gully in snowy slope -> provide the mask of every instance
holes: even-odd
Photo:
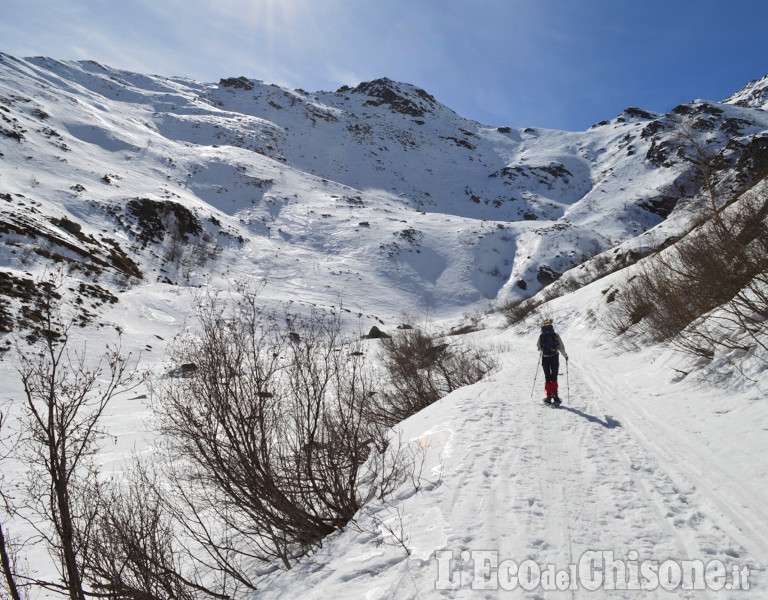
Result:
[[[559,367],[559,354],[562,353],[567,362],[568,356],[565,350],[564,345],[559,335],[555,333],[553,323],[549,320],[542,322],[541,333],[538,339],[537,347],[541,354],[542,360],[542,365],[545,376],[545,385],[546,397],[545,402],[548,404],[554,402],[555,405],[559,405],[561,401],[558,395],[558,384],[557,379]]]

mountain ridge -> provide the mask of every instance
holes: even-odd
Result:
[[[356,281],[377,290],[370,298],[387,297],[394,284],[401,309],[391,300],[371,310],[391,316],[422,302],[450,310],[528,296],[593,255],[619,247],[648,244],[641,236],[652,229],[658,244],[679,232],[687,219],[668,218],[698,205],[698,166],[681,150],[676,129],[686,121],[722,170],[722,185],[734,194],[766,174],[764,132],[768,130],[766,111],[745,106],[739,91],[725,104],[694,100],[663,115],[633,107],[582,132],[489,126],[465,119],[416,86],[382,78],[329,92],[306,93],[242,77],[223,78],[218,84],[129,73],[91,61],[65,62],[45,58],[21,59],[1,55],[2,150],[3,235],[12,247],[1,262],[18,273],[25,271],[17,256],[35,259],[37,236],[92,275],[104,267],[127,283],[140,273],[144,282],[189,283],[224,255],[230,272],[267,275],[286,270],[279,254],[290,247],[294,262],[316,265],[306,284],[328,298]],[[440,218],[452,224],[450,237],[434,222]],[[72,242],[90,250],[72,259]],[[186,268],[171,264],[187,251]],[[28,214],[28,204],[39,203],[40,215]],[[235,256],[262,257],[238,265]],[[759,79],[741,90],[760,90]],[[351,261],[339,258],[344,252],[356,257]],[[147,222],[155,232],[140,231]]]
[[[750,108],[755,108],[764,110],[768,109],[768,74],[760,78],[756,79],[750,82],[734,94],[723,101],[725,103]]]

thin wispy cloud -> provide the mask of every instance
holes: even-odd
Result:
[[[118,3],[99,0],[5,0],[0,28],[0,51],[21,56],[44,55],[59,59],[91,59],[124,69],[212,81],[239,74],[310,91],[331,89],[377,77],[388,77],[420,86],[462,115],[487,123],[583,130],[596,121],[612,118],[629,105],[661,111],[697,97],[719,101],[768,71],[764,32],[768,24],[768,5],[747,0],[686,2],[650,0],[641,4],[603,0],[576,2],[568,0],[488,0],[473,2],[466,0],[392,0],[386,3],[370,0],[130,0]]]

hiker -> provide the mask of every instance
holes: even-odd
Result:
[[[553,403],[558,406],[561,401],[558,395],[558,384],[557,380],[559,365],[559,354],[562,353],[567,363],[568,357],[561,338],[554,330],[551,320],[545,320],[542,324],[541,329],[541,333],[538,339],[537,347],[541,354],[542,360],[542,365],[545,376],[545,385],[546,397],[545,402],[548,404]]]

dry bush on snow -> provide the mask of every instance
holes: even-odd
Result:
[[[187,365],[187,376],[158,381],[155,388],[161,430],[168,442],[169,457],[178,457],[169,471],[180,523],[205,552],[196,558],[245,587],[253,588],[248,564],[253,561],[271,564],[277,561],[288,569],[294,560],[320,544],[325,536],[344,527],[358,510],[367,491],[360,488],[363,479],[370,487],[381,473],[367,474],[377,461],[365,462],[371,452],[381,452],[387,447],[386,430],[368,419],[376,388],[359,339],[344,337],[340,316],[315,311],[305,316],[268,310],[258,298],[258,290],[241,287],[230,295],[214,294],[201,299],[198,306],[199,330],[178,340],[171,354],[176,363]]]
[[[458,388],[477,382],[496,365],[493,358],[486,352],[476,346],[417,328],[401,330],[393,337],[382,341],[382,363],[386,375],[387,387],[378,394],[372,407],[375,420],[387,425],[392,425],[423,409]]]
[[[622,333],[635,325],[658,341],[670,341],[687,352],[707,358],[713,358],[716,347],[745,349],[742,333],[749,337],[752,345],[767,350],[763,336],[768,316],[768,193],[746,194],[724,209],[718,210],[674,246],[646,261],[617,297],[613,327],[614,333]]]

